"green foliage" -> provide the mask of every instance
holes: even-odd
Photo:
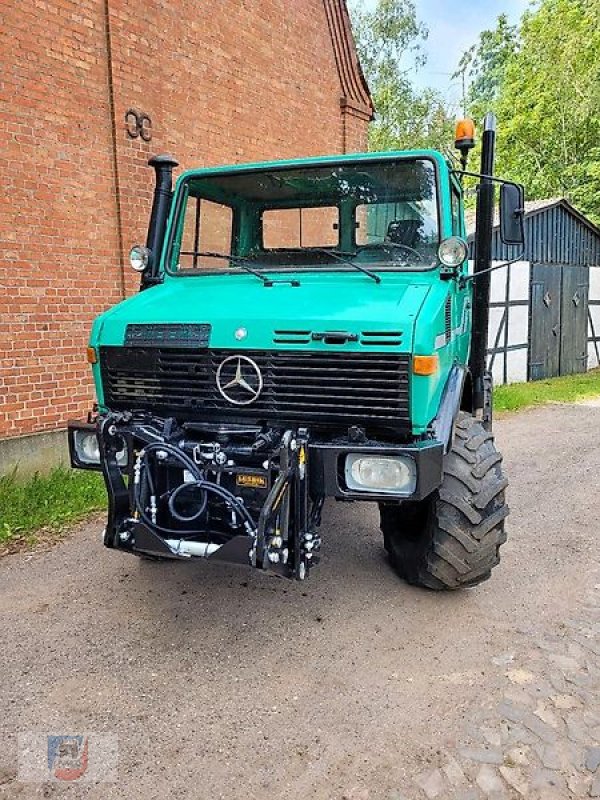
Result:
[[[415,4],[412,0],[378,0],[373,10],[366,10],[362,2],[355,2],[350,7],[354,31],[362,66],[368,79],[376,82],[400,80],[405,77],[411,61],[416,65],[422,65],[424,61],[421,44],[428,36],[427,28],[417,19]]]
[[[466,96],[469,113],[476,118],[481,117],[497,103],[503,83],[507,64],[518,51],[519,43],[518,27],[509,24],[507,14],[501,14],[497,20],[496,27],[491,30],[484,30],[480,35],[479,42],[468,50],[462,57],[454,77],[469,76],[470,84]]]
[[[504,135],[507,166],[518,168],[520,177],[535,197],[564,195],[596,219],[600,219],[598,168],[600,155],[600,0],[544,0],[538,10],[525,16],[521,32],[522,43],[519,51],[507,66],[504,85],[498,108],[500,115],[507,120]]]
[[[540,381],[499,386],[494,390],[494,408],[498,411],[513,411],[532,406],[548,403],[564,403],[575,402],[588,398],[600,398],[600,370],[593,370],[586,373]]]
[[[425,64],[422,46],[427,37],[427,27],[417,19],[415,4],[412,0],[378,0],[373,10],[367,10],[360,0],[356,0],[350,7],[360,59],[371,90],[377,117],[370,128],[369,144],[372,150],[429,148],[444,149],[452,139],[453,123],[441,94],[432,89],[418,91],[412,83],[411,73]]]
[[[375,151],[429,148],[445,151],[453,140],[454,122],[450,116],[439,93],[429,88],[418,93],[408,81],[403,86],[391,84],[379,85],[373,93],[375,106],[378,110],[377,120],[371,126],[369,137],[370,148]]]
[[[476,47],[464,55],[459,69],[466,69],[473,81],[468,96],[470,112],[477,119],[490,108],[499,115],[499,171],[524,183],[530,198],[566,197],[596,221],[600,219],[600,0],[540,0],[539,4],[525,13],[518,31],[509,25],[505,17],[500,17],[495,30],[483,32]]]
[[[27,480],[21,480],[16,473],[0,478],[0,545],[13,539],[26,537],[31,535],[41,528],[49,528],[56,530],[68,523],[79,520],[91,512],[101,509],[106,506],[106,493],[102,476],[95,472],[79,471],[57,468],[47,475],[37,475]]]

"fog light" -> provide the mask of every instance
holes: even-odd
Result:
[[[350,454],[346,457],[345,470],[345,478],[348,489],[359,491],[368,491],[382,493],[409,495],[415,493],[417,480],[416,463],[412,458],[399,456],[376,456],[357,454]]]
[[[74,433],[74,447],[77,457],[82,464],[100,464],[100,453],[98,440],[95,432],[76,430]],[[117,462],[119,466],[123,467],[127,465],[128,458],[125,444],[123,441],[123,446],[121,450],[117,452]]]

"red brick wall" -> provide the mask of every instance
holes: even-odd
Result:
[[[0,196],[0,438],[64,426],[68,419],[83,415],[93,399],[84,350],[92,318],[122,297],[123,287],[134,292],[137,280],[123,262],[131,243],[145,240],[153,177],[145,162],[156,152],[172,151],[183,167],[364,149],[368,116],[342,114],[340,77],[322,0],[213,0],[209,7],[190,0],[5,0],[0,10],[0,173],[5,184]],[[132,107],[152,119],[152,142],[127,136],[125,114]]]

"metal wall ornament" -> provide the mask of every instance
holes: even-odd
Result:
[[[133,139],[140,137],[144,142],[150,142],[152,138],[152,122],[150,117],[146,114],[130,107],[125,114],[125,119],[127,135]]]

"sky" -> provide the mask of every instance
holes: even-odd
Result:
[[[455,104],[458,113],[462,93],[460,81],[452,80],[451,75],[455,71],[461,56],[469,47],[477,41],[479,33],[494,26],[495,21],[500,14],[507,13],[511,22],[516,23],[529,4],[529,0],[415,0],[419,19],[425,23],[429,29],[429,36],[424,48],[427,58],[427,64],[412,77],[417,86],[431,86],[443,92],[450,104]],[[375,0],[365,0],[365,5],[371,7],[375,5]]]

